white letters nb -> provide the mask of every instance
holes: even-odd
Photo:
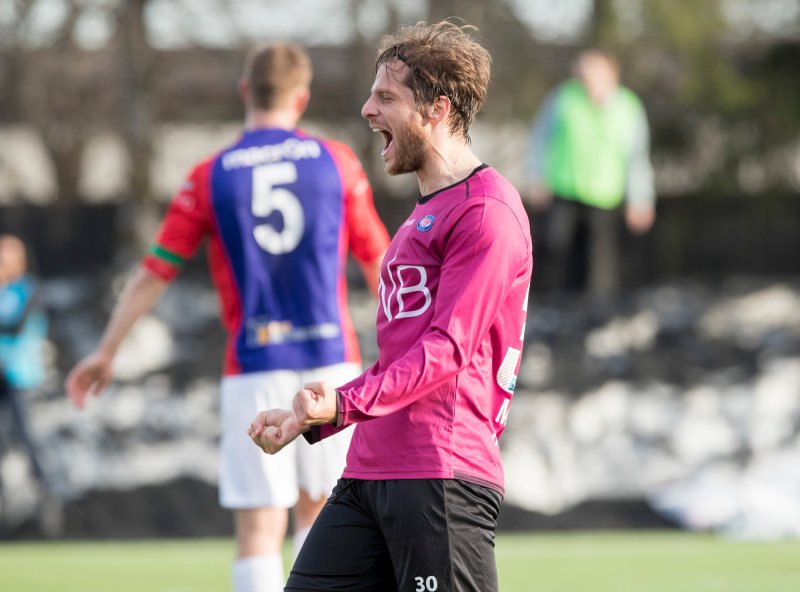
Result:
[[[379,295],[384,312],[388,320],[419,316],[429,308],[432,300],[431,294],[426,285],[427,279],[427,273],[424,267],[413,265],[400,265],[392,268],[393,260],[388,263],[386,268],[392,287],[390,294],[386,294],[387,287],[381,277],[379,287]],[[424,304],[408,311],[403,297],[418,291],[424,296]],[[397,314],[392,315],[393,297],[397,304]],[[414,279],[418,279],[417,283],[411,283]],[[406,285],[407,281],[411,285]]]

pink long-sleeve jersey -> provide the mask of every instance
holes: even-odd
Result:
[[[505,427],[520,361],[533,260],[529,222],[516,189],[493,168],[483,165],[462,181],[420,199],[409,218],[396,233],[385,256],[381,271],[380,298],[377,315],[378,362],[358,378],[338,388],[339,424],[320,427],[307,434],[308,441],[315,442],[351,424],[356,424],[343,477],[361,479],[455,478],[481,484],[503,492],[504,477],[497,440]]]

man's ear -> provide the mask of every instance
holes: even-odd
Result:
[[[242,101],[246,104],[249,100],[249,95],[250,93],[249,88],[249,84],[245,78],[239,78],[237,82],[237,93]]]
[[[449,116],[451,108],[451,103],[448,97],[442,95],[434,99],[436,100],[425,109],[426,118],[433,123],[443,123]]]
[[[306,89],[302,89],[301,91],[298,91],[294,99],[294,104],[298,117],[303,115],[308,106],[310,99],[310,90]]]

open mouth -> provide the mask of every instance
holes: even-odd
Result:
[[[382,157],[386,155],[393,142],[393,137],[392,133],[385,129],[373,127],[373,131],[382,135],[384,139],[384,147],[381,153]]]

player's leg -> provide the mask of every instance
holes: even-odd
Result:
[[[235,511],[237,558],[233,568],[233,592],[282,592],[285,581],[281,551],[288,520],[288,509],[298,502],[294,453],[295,442],[275,456],[265,454],[252,443],[246,433],[246,428],[258,412],[264,409],[287,406],[286,398],[294,394],[298,387],[296,374],[291,372],[264,372],[224,378],[222,383],[221,408],[222,434],[221,445],[220,500],[222,506]]]
[[[501,500],[500,493],[485,487],[453,479],[432,479],[428,480],[402,480],[370,482],[375,490],[375,511],[380,521],[390,552],[399,590],[426,592],[442,591],[477,592],[496,592],[498,588],[497,574],[494,551],[494,537]]]
[[[19,439],[27,454],[39,491],[39,498],[37,502],[36,519],[43,534],[48,537],[58,536],[63,530],[63,505],[61,500],[56,494],[51,474],[46,468],[40,457],[42,451],[36,442],[30,424],[27,403],[27,399],[35,394],[35,391],[27,391],[11,388],[6,394]]]
[[[576,204],[573,200],[556,196],[548,213],[547,225],[544,230],[545,234],[544,241],[547,247],[547,259],[540,259],[547,262],[544,266],[550,283],[550,288],[557,290],[574,291],[576,287],[576,273],[574,269],[575,244],[579,222],[579,212]]]
[[[574,202],[569,204],[574,213],[574,217],[572,231],[566,259],[567,286],[568,290],[575,293],[582,294],[587,290],[590,270],[591,226],[590,221],[591,213],[594,208],[581,203]]]
[[[235,533],[237,548],[237,556],[233,569],[234,592],[276,592],[283,589],[284,577],[281,549],[288,525],[288,510],[284,508],[263,508],[259,509],[239,509],[234,511]]]
[[[615,295],[621,287],[620,266],[620,222],[622,218],[618,209],[611,210],[595,209],[590,214],[591,237],[588,287],[591,294],[598,297],[609,297]]]
[[[297,469],[299,492],[299,499],[295,511],[294,553],[297,557],[312,524],[324,505],[326,500],[341,476],[345,466],[352,430],[346,430],[312,446],[301,443],[297,450]],[[350,381],[360,373],[360,368],[357,364],[344,363],[303,371],[302,382],[324,381],[337,386]]]
[[[446,480],[445,485],[447,509],[448,537],[451,542],[451,559],[453,567],[454,585],[453,590],[468,591],[495,592],[499,589],[498,584],[495,551],[495,534],[502,498],[499,492],[483,486],[459,480]]]
[[[287,592],[328,592],[332,590],[349,590],[355,592],[396,592],[395,577],[385,540],[381,533],[372,510],[364,501],[364,481],[341,479],[315,521],[291,571],[285,590]]]
[[[5,389],[6,384],[0,371],[0,464],[4,458],[12,449],[12,442],[10,436],[13,425],[10,415],[10,404],[8,393]],[[7,485],[3,480],[3,474],[0,470],[0,534],[4,534],[7,527],[11,526],[9,523],[9,514],[7,510],[7,501],[6,497]]]
[[[294,527],[293,544],[294,556],[296,558],[306,539],[313,523],[326,502],[326,497],[312,498],[307,491],[301,488],[299,492],[298,502],[294,509]]]

